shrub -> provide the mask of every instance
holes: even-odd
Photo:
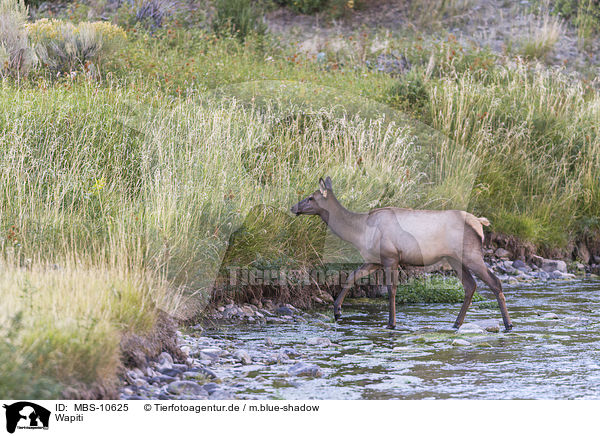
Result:
[[[420,111],[426,104],[428,100],[428,94],[423,74],[416,70],[412,70],[402,77],[393,85],[388,89],[388,102],[394,106],[404,110],[408,110],[416,112]]]
[[[59,20],[49,20],[44,18],[27,25],[32,40],[35,44],[35,50],[41,62],[52,71],[68,73],[81,67],[90,72],[94,64],[97,69],[106,57],[112,53],[126,37],[125,31],[118,27],[106,22],[82,22],[77,25]]]
[[[323,11],[328,11],[335,17],[339,17],[343,15],[348,11],[358,9],[363,6],[363,2],[358,0],[277,0],[277,3],[281,5],[288,6],[297,13],[306,14],[312,14]]]
[[[248,36],[253,33],[263,36],[266,32],[266,25],[262,22],[259,8],[253,4],[251,0],[217,0],[215,5],[216,7],[216,13],[212,25],[215,33],[222,35],[229,35],[238,37],[242,42]]]
[[[311,14],[323,10],[327,4],[327,0],[292,0],[288,2],[288,3],[291,8],[297,12],[304,14]]]
[[[35,54],[29,43],[25,26],[27,18],[28,12],[23,0],[0,0],[0,75],[4,75],[22,76],[26,75],[35,64],[36,60]]]

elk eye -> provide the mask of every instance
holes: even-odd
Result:
[[[314,196],[310,196],[309,199],[311,201],[315,200],[314,199]]]

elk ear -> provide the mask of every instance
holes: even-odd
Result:
[[[328,190],[332,190],[332,181],[330,177],[328,175],[325,180],[325,186]]]
[[[327,188],[326,183],[321,177],[319,180],[319,188],[322,195],[326,198],[327,198]]]

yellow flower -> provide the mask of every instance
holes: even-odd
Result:
[[[99,179],[95,179],[94,185],[92,189],[93,189],[93,191],[97,193],[101,191],[102,191],[106,184],[106,180],[105,177],[103,177]]]

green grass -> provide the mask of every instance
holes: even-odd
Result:
[[[433,303],[462,303],[464,300],[464,292],[462,285],[458,279],[454,277],[436,276],[427,276],[422,278],[412,279],[405,283],[399,285],[396,296],[396,301],[400,304]],[[483,297],[475,293],[472,301],[483,301]]]

